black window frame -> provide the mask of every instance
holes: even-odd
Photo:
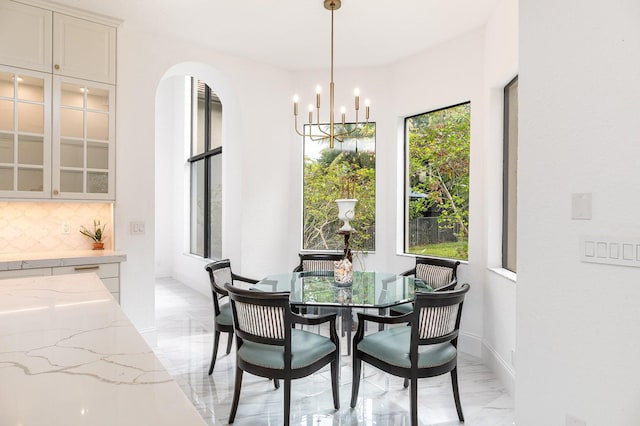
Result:
[[[515,196],[517,201],[517,148],[518,144],[517,129],[518,103],[515,104],[516,124],[516,136],[514,141],[508,136],[511,134],[509,126],[511,122],[510,118],[514,106],[509,102],[510,96],[510,92],[515,86],[516,92],[516,100],[518,95],[518,77],[517,75],[503,88],[503,190],[502,205],[503,209],[502,226],[502,268],[517,273],[517,226],[513,229],[515,234],[513,247],[511,247],[509,241],[511,225],[510,220],[510,197],[511,189],[515,192]],[[512,144],[515,144],[515,164],[511,165],[510,163]],[[514,250],[515,263],[513,266],[509,264],[509,250]],[[511,182],[510,173],[510,166],[515,166],[515,182]],[[517,206],[512,213],[514,222],[517,224]]]
[[[204,152],[193,155],[194,137],[196,137],[193,124],[190,126],[191,130],[190,146],[191,156],[187,160],[190,165],[190,173],[192,173],[194,164],[200,162],[204,162],[204,196],[203,229],[204,233],[203,250],[203,258],[210,258],[211,252],[211,190],[210,186],[211,174],[211,159],[218,155],[222,155],[222,146],[211,149],[211,103],[213,91],[207,84],[204,84]],[[196,115],[198,110],[194,110],[194,99],[195,87],[197,80],[191,76],[191,124],[195,113]],[[191,191],[190,209],[193,207],[193,192]],[[190,242],[190,254],[200,255],[192,251],[192,247]],[[192,184],[192,179],[190,179],[190,188]],[[194,225],[190,220],[190,226]]]
[[[403,131],[404,139],[403,144],[404,164],[403,177],[404,181],[403,188],[403,235],[402,254],[417,257],[440,257],[432,254],[427,254],[423,255],[410,252],[409,249],[409,197],[410,186],[409,177],[409,138],[407,121],[423,115],[434,113],[468,104],[471,112],[471,100],[467,100],[459,103],[449,105],[409,116],[404,117],[403,124]],[[467,262],[469,254],[467,245],[467,259],[450,258]],[[471,124],[469,130],[469,140],[471,135]],[[469,164],[471,160],[469,152]]]

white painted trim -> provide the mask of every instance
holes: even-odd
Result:
[[[509,280],[515,283],[517,282],[517,274],[509,270],[503,268],[495,267],[497,268],[493,268],[489,267],[488,270]]]
[[[481,357],[482,353],[482,341],[481,336],[466,332],[460,330],[459,337],[459,342],[458,346],[459,350],[463,352],[471,355],[477,357]]]
[[[118,27],[123,21],[123,20],[110,16],[88,12],[84,10],[54,2],[46,0],[14,0],[16,2],[41,8],[87,20],[114,27]]]
[[[482,343],[482,359],[485,365],[498,377],[509,393],[510,395],[515,396],[515,380],[516,372],[512,366],[502,358],[498,352],[485,340]]]

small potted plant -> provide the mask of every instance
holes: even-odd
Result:
[[[102,240],[104,236],[104,232],[106,228],[106,222],[103,226],[99,220],[94,219],[93,227],[93,231],[90,230],[83,226],[81,226],[80,233],[92,239],[93,241],[93,250],[99,250],[104,249],[104,243]]]

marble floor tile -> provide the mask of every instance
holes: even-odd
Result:
[[[156,317],[157,339],[154,351],[170,374],[176,381],[209,425],[226,425],[232,400],[235,369],[235,356],[234,349],[226,356],[227,333],[222,334],[215,368],[211,377],[207,375],[211,355],[213,335],[212,302],[209,298],[172,279],[157,279],[156,284]],[[346,351],[346,336],[341,342],[340,410],[333,409],[329,366],[306,378],[292,381],[291,424],[304,426],[345,425],[409,426],[409,391],[403,388],[403,380],[364,364],[357,405],[354,409],[350,408],[351,381],[351,358]],[[459,359],[459,385],[466,426],[512,426],[514,419],[513,400],[499,381],[482,363],[480,359],[460,352]],[[240,401],[234,425],[283,425],[282,389],[275,390],[270,380],[244,373]],[[452,392],[449,374],[420,380],[418,387],[419,425],[440,426],[459,425]]]

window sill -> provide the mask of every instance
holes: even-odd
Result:
[[[514,284],[517,283],[517,274],[509,270],[502,268],[487,268],[491,271],[513,282]]]

